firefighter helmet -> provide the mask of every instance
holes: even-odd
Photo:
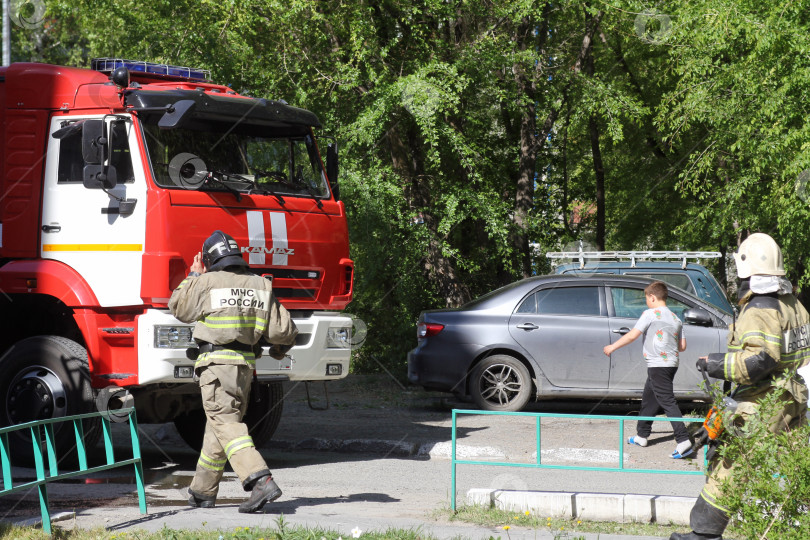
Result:
[[[754,233],[743,241],[734,255],[739,278],[744,279],[757,275],[785,276],[781,250],[777,244],[769,235],[762,233]]]
[[[238,266],[247,267],[248,265],[242,256],[240,248],[234,239],[229,235],[219,230],[215,230],[205,241],[202,250],[202,262],[208,271],[217,271],[222,270],[230,266]]]

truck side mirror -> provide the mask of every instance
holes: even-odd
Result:
[[[104,160],[104,149],[107,145],[107,138],[105,132],[105,122],[102,120],[86,120],[82,126],[82,153],[83,159],[86,164],[101,165]]]
[[[117,182],[116,174],[116,170],[114,166],[106,166],[98,164],[87,164],[83,170],[83,184],[86,189],[111,189],[115,187]]]
[[[332,190],[334,194],[335,200],[339,200],[338,169],[338,157],[337,142],[333,141],[328,144],[327,148],[326,173]]]
[[[684,323],[689,325],[711,327],[713,324],[712,318],[708,312],[699,308],[690,308],[683,312]]]
[[[159,129],[173,129],[181,127],[189,120],[197,104],[192,100],[180,100],[172,105],[163,115],[158,122]]]

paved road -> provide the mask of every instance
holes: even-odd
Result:
[[[271,445],[262,450],[284,494],[265,514],[245,516],[235,509],[246,496],[231,472],[221,486],[217,509],[193,511],[182,506],[197,456],[181,442],[172,425],[142,426],[142,451],[147,476],[149,515],[142,517],[138,512],[130,473],[113,471],[100,484],[66,483],[52,486],[49,491],[53,512],[76,509],[76,516],[62,526],[160,529],[165,523],[172,527],[202,527],[271,526],[280,514],[290,522],[335,529],[347,537],[352,528],[384,530],[389,527],[421,528],[439,538],[485,538],[504,535],[502,531],[449,522],[435,515],[437,510],[449,508],[451,496],[449,451],[451,408],[468,406],[443,399],[438,395],[404,389],[378,378],[353,377],[330,390],[331,409],[317,412],[308,407],[303,387],[290,386],[282,422]],[[704,482],[702,476],[632,474],[459,465],[457,469],[458,504],[463,504],[467,489],[475,488],[696,496]],[[615,466],[618,462],[618,422],[544,419],[542,425],[543,463]],[[535,418],[472,416],[459,420],[458,449],[471,459],[530,463],[535,459]],[[664,466],[680,470],[696,470],[697,462],[688,460],[676,462],[667,457],[674,445],[668,425],[662,422],[654,439],[657,443],[645,449],[625,447],[626,466],[644,468]],[[39,514],[35,498],[15,502],[11,496],[0,499],[0,516],[20,518]],[[600,414],[631,414],[633,407],[599,405]],[[561,412],[586,412],[595,404],[566,405]],[[510,538],[520,538],[522,533],[534,538],[535,531],[510,530]],[[629,421],[624,429],[632,434],[635,422]],[[548,404],[534,410],[549,410]]]

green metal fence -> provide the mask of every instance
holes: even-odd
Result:
[[[136,417],[134,407],[106,412],[97,412],[24,423],[0,429],[0,461],[3,477],[3,488],[0,492],[0,496],[35,488],[38,490],[43,530],[49,534],[52,533],[47,492],[47,483],[86,475],[128,465],[134,465],[141,514],[147,514],[143,475]],[[8,434],[20,430],[29,430],[32,442],[36,476],[36,480],[15,484],[12,479],[11,460],[9,448]],[[78,462],[78,470],[59,473],[53,424],[72,422],[75,437]],[[84,440],[82,420],[101,416],[102,430],[107,464],[92,467],[88,467],[86,451]],[[117,419],[126,416],[129,426],[132,448],[132,458],[118,461],[114,457],[110,417],[113,413]],[[45,465],[45,456],[48,461],[47,472]],[[43,456],[43,445],[46,451]]]
[[[600,415],[513,412],[507,412],[453,409],[452,414],[451,476],[451,510],[456,511],[456,465],[478,465],[516,467],[538,469],[557,469],[643,473],[694,475],[704,475],[707,468],[705,449],[703,455],[703,470],[687,471],[681,471],[665,469],[645,469],[625,468],[624,463],[624,425],[626,421],[634,421],[642,420],[670,422],[674,420],[688,423],[703,422],[703,418],[672,418],[650,417],[635,417]],[[523,463],[488,461],[480,461],[460,460],[456,458],[456,432],[458,415],[487,415],[533,417],[536,419],[535,437],[536,441],[536,463]],[[556,418],[618,421],[619,425],[618,438],[619,454],[617,467],[604,467],[542,464],[541,455],[541,418]]]

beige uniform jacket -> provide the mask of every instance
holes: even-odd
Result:
[[[714,353],[708,355],[708,374],[713,377],[735,382],[740,384],[734,398],[744,401],[756,401],[774,388],[781,388],[789,392],[798,403],[807,403],[808,397],[807,389],[800,377],[796,375],[796,369],[810,363],[810,315],[792,294],[780,295],[752,295],[744,302],[736,323],[730,327],[728,337],[728,354]]]
[[[280,345],[293,345],[298,331],[288,312],[275,298],[270,281],[249,272],[222,270],[184,279],[173,292],[168,305],[171,312],[179,320],[187,323],[194,322],[193,339],[219,345],[224,345],[235,341],[247,345],[254,345],[264,336],[268,343]],[[255,364],[255,357],[252,352],[226,350],[199,355],[196,368],[210,363],[225,364]]]

